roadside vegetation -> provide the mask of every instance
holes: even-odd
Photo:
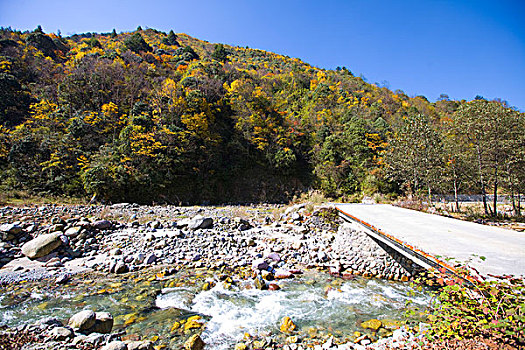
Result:
[[[426,340],[422,345],[422,349],[431,348],[474,349],[525,349],[525,280],[511,276],[488,276],[482,277],[470,270],[467,264],[455,264],[458,274],[454,276],[442,270],[430,271],[414,280],[413,285],[419,288],[431,286],[434,290],[434,301],[426,313],[430,328],[423,332]],[[485,257],[475,257],[483,260]]]

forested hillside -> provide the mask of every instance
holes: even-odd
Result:
[[[332,197],[379,193],[413,193],[494,192],[523,193],[525,181],[524,115],[500,101],[488,101],[480,97],[472,101],[452,101],[444,94],[437,103],[430,103],[424,96],[410,97],[403,93],[368,83],[345,68],[334,70],[319,69],[297,59],[264,51],[205,42],[186,35],[140,28],[130,33],[83,34],[64,37],[44,33],[38,28],[30,33],[4,29],[0,30],[0,175],[2,191],[25,190],[40,194],[85,196],[96,194],[99,199],[114,201],[189,203],[287,200],[299,192],[315,188]]]

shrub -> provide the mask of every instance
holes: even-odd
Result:
[[[519,348],[525,345],[525,284],[523,279],[508,277],[501,277],[496,280],[468,283],[460,277],[450,279],[443,276],[438,278],[437,282],[444,285],[436,294],[436,301],[433,305],[429,318],[432,322],[431,331],[428,336],[435,339],[446,339],[455,338],[460,340],[480,336],[494,340],[499,343],[506,343]]]

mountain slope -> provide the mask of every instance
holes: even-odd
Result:
[[[385,179],[381,157],[389,131],[409,114],[425,114],[436,126],[453,113],[461,102],[444,100],[431,104],[422,96],[410,98],[403,93],[367,83],[346,69],[328,70],[313,67],[298,59],[260,50],[209,43],[184,34],[166,33],[151,29],[139,30],[129,33],[86,34],[61,37],[40,31],[24,32],[2,29],[0,33],[0,175],[6,190],[19,189],[63,195],[93,195],[109,200],[191,202],[273,201],[284,200],[307,188],[318,188],[332,196],[348,195],[357,192],[387,192],[396,190],[396,186]]]

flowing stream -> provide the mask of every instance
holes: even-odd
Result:
[[[322,273],[311,271],[293,279],[279,281],[280,290],[274,291],[253,289],[253,280],[234,277],[234,283],[219,282],[213,272],[203,271],[182,271],[170,277],[159,273],[145,275],[78,277],[65,286],[52,286],[45,283],[30,283],[0,289],[0,325],[14,326],[35,321],[44,317],[53,316],[65,322],[73,314],[84,309],[110,312],[115,318],[114,330],[125,330],[127,339],[150,339],[158,345],[163,344],[175,348],[184,342],[192,332],[202,332],[201,336],[209,349],[228,349],[247,336],[268,338],[278,336],[281,319],[286,316],[290,317],[297,326],[300,337],[320,338],[324,335],[331,334],[342,339],[347,338],[357,331],[364,331],[360,326],[362,322],[373,318],[395,322],[404,320],[408,302],[411,308],[421,313],[429,303],[430,296],[423,291],[414,290],[406,283],[359,278],[352,280],[344,280]],[[196,314],[202,318],[197,322],[206,323],[203,329],[184,329],[184,321]],[[203,290],[203,285],[215,279],[216,285],[208,290]]]

